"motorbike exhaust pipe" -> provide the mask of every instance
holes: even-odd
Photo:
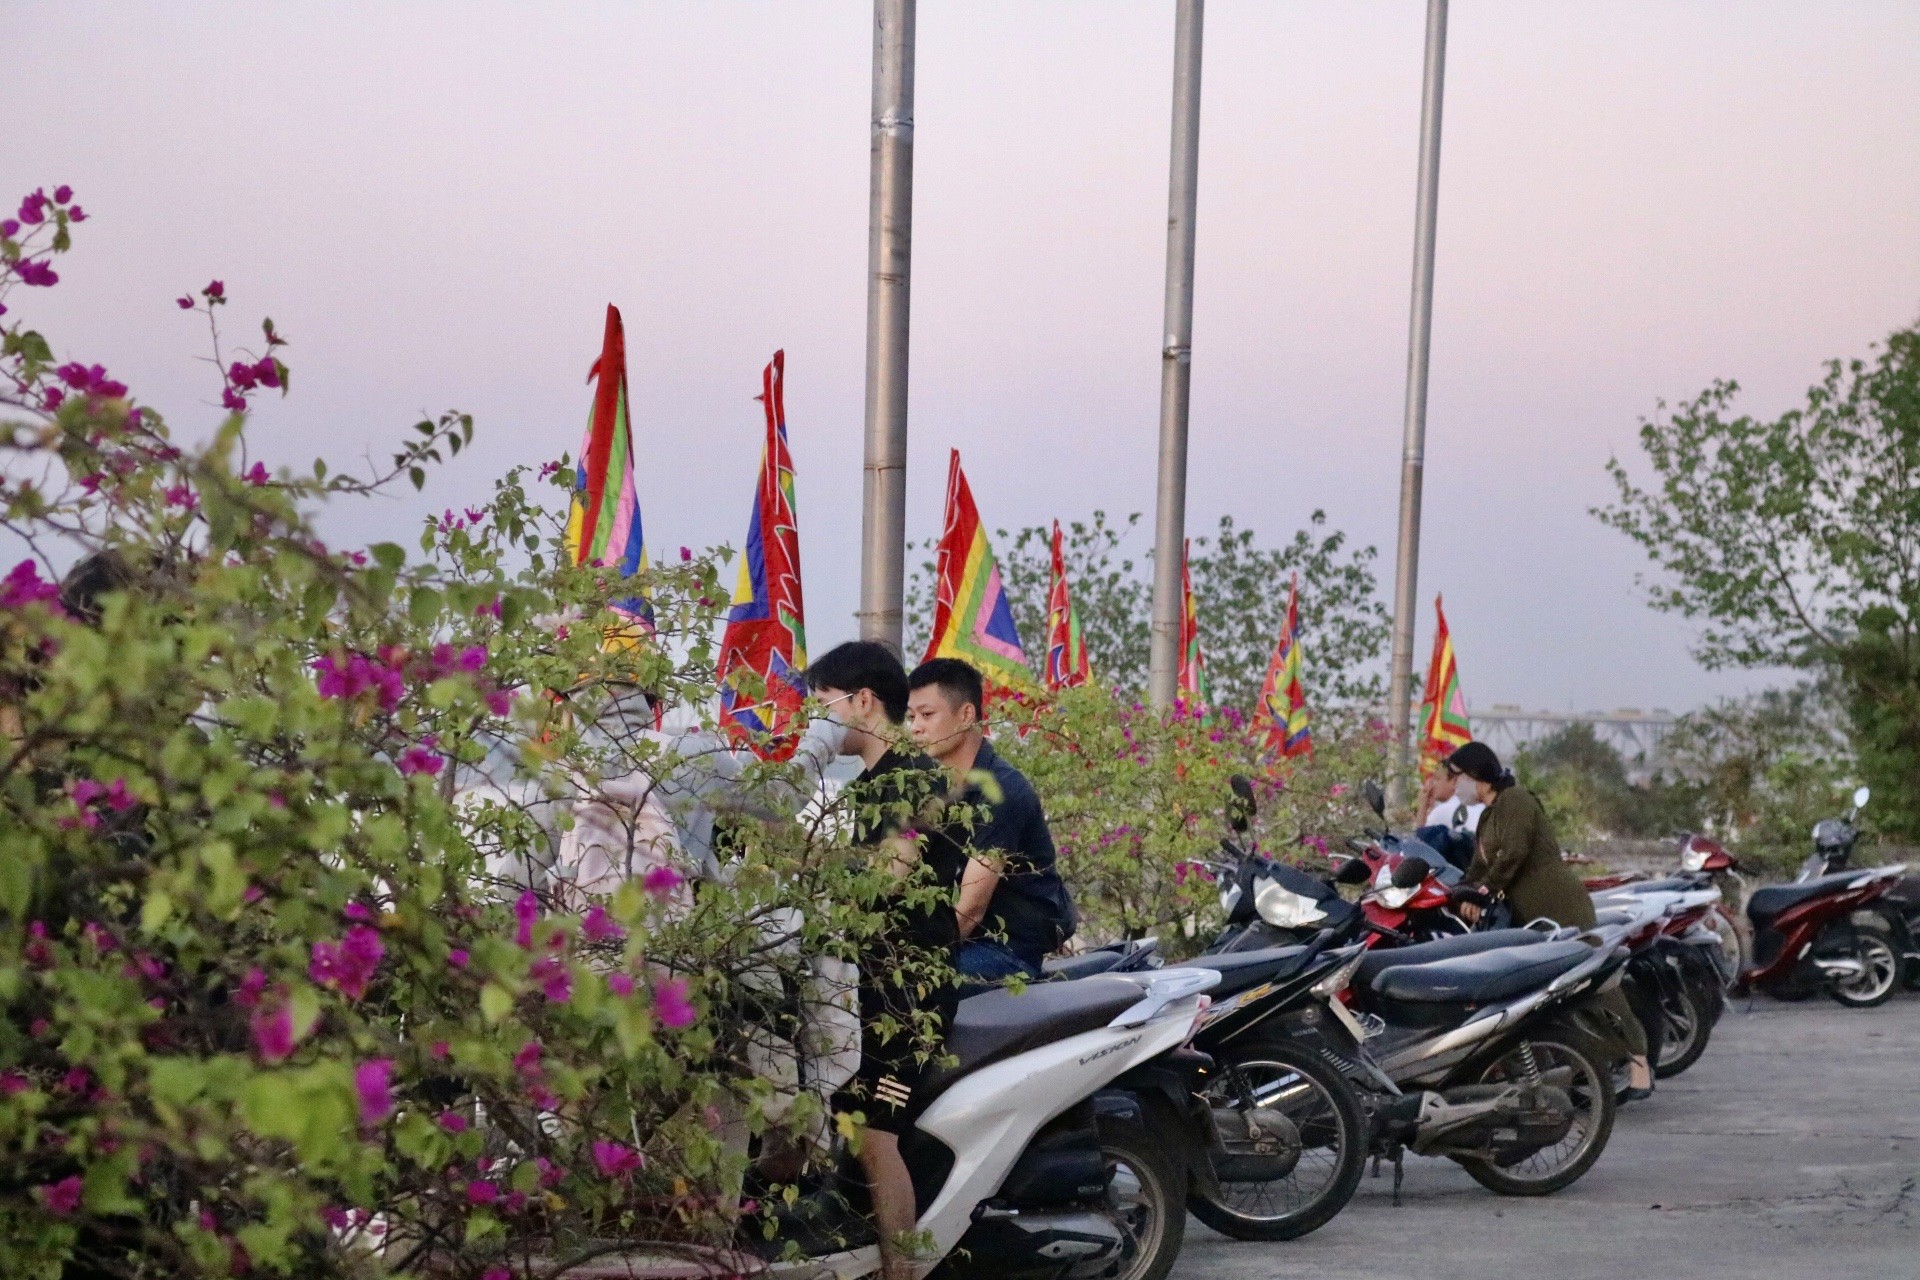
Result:
[[[1826,978],[1837,981],[1860,979],[1867,975],[1866,966],[1860,960],[1851,958],[1836,958],[1832,959],[1815,959],[1814,965]]]

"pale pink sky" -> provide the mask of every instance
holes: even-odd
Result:
[[[783,345],[814,647],[851,635],[859,521],[870,9],[859,1],[767,4],[107,4],[65,0],[10,6],[0,156],[7,191],[70,181],[93,216],[57,290],[18,300],[63,354],[102,361],[183,426],[211,396],[195,325],[170,300],[220,276],[236,333],[268,313],[291,338],[295,396],[260,413],[257,434],[274,462],[376,451],[419,413],[458,405],[478,417],[478,449],[417,499],[378,508],[353,534],[389,538],[478,492],[508,462],[543,460],[577,444],[604,303],[626,313],[646,525],[655,551],[742,538],[758,438],[758,370]],[[1752,681],[1703,676],[1686,656],[1687,626],[1646,611],[1631,581],[1642,558],[1584,512],[1606,496],[1605,457],[1632,448],[1637,416],[1724,375],[1740,379],[1756,412],[1784,409],[1831,355],[1851,355],[1920,312],[1920,7],[1912,4],[1455,2],[1449,43],[1422,597],[1445,590],[1469,699],[1556,707],[1689,706]],[[910,536],[935,532],[946,448],[958,444],[990,525],[1151,508],[1156,425],[1172,3],[921,1],[919,30]],[[1319,505],[1357,538],[1390,548],[1397,491],[1423,4],[1213,0],[1206,33],[1190,512],[1196,531],[1226,512],[1279,540]]]

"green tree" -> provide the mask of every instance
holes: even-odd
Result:
[[[1572,843],[1598,836],[1653,837],[1694,825],[1691,787],[1659,772],[1645,782],[1635,782],[1621,753],[1597,735],[1591,724],[1581,722],[1568,725],[1543,739],[1523,746],[1515,755],[1514,766],[1517,777],[1542,799],[1562,840]]]
[[[1193,538],[1190,564],[1208,669],[1222,705],[1248,709],[1257,700],[1282,619],[1291,575],[1299,574],[1301,640],[1309,702],[1315,710],[1353,709],[1378,701],[1382,690],[1381,661],[1387,639],[1387,613],[1378,593],[1374,547],[1351,548],[1343,531],[1326,529],[1325,512],[1314,510],[1307,525],[1280,547],[1261,546],[1254,531],[1223,515],[1214,533]],[[1128,545],[1143,521],[1138,512],[1117,521],[1098,510],[1088,519],[1063,525],[1063,557],[1096,677],[1101,683],[1133,695],[1145,689],[1148,675],[1152,597],[1151,552],[1130,555]],[[1032,526],[1015,531],[997,530],[994,541],[1015,620],[1032,661],[1041,661],[1050,577],[1051,528]],[[922,561],[909,586],[910,650],[923,652],[932,613],[934,561]]]
[[[1738,845],[1743,856],[1790,866],[1806,853],[1810,825],[1844,807],[1856,766],[1848,745],[1846,716],[1829,689],[1810,682],[1723,702],[1683,715],[1662,746],[1663,761],[1692,787],[1701,825],[1718,837]],[[1874,824],[1879,812],[1878,797],[1864,819]]]
[[[1920,328],[1893,332],[1870,360],[1832,361],[1801,407],[1767,420],[1736,412],[1737,383],[1718,382],[1694,399],[1642,423],[1638,439],[1655,479],[1643,489],[1618,458],[1608,463],[1619,500],[1594,514],[1638,542],[1661,573],[1648,589],[1651,605],[1701,622],[1695,654],[1707,668],[1792,666],[1830,679],[1844,707],[1860,771],[1875,790],[1877,818],[1889,830],[1920,837]]]

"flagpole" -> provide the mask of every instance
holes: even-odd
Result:
[[[1447,13],[1447,0],[1429,0],[1426,30],[1413,275],[1395,583],[1395,607],[1391,646],[1389,712],[1394,755],[1389,775],[1389,799],[1396,805],[1405,801],[1409,769],[1410,687],[1415,618],[1429,364]]]
[[[903,648],[910,268],[916,0],[874,0],[864,481],[859,634]]]
[[[1158,465],[1154,584],[1150,641],[1149,696],[1154,706],[1167,707],[1176,697],[1180,650],[1190,376],[1202,43],[1204,0],[1177,0],[1176,19]]]

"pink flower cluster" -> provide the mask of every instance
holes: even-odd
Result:
[[[419,743],[404,750],[396,762],[397,770],[404,776],[423,774],[431,777],[439,775],[445,763],[444,757],[433,749],[437,742],[437,735],[427,734],[420,739]]]
[[[72,784],[70,794],[80,812],[77,823],[90,829],[99,826],[98,806],[102,803],[114,812],[124,812],[136,806],[139,800],[127,789],[124,780],[116,779],[110,785],[88,778],[82,778]]]
[[[18,609],[33,604],[57,601],[60,593],[58,585],[40,578],[37,564],[29,559],[23,559],[11,569],[0,583],[0,609]]]
[[[343,662],[330,655],[323,655],[311,664],[317,675],[317,688],[321,697],[351,701],[373,691],[382,710],[390,711],[397,707],[405,691],[405,682],[401,671],[383,661],[360,654],[352,654]]]
[[[125,384],[109,378],[104,367],[98,364],[88,366],[75,362],[70,362],[55,369],[55,374],[66,387],[88,396],[110,399],[124,398],[129,390]]]
[[[645,1166],[645,1159],[643,1154],[624,1144],[597,1139],[591,1145],[592,1158],[602,1176],[608,1178],[624,1178]]]
[[[372,1128],[387,1118],[395,1108],[390,1082],[394,1065],[391,1059],[374,1059],[356,1066],[354,1080],[359,1107],[359,1117],[362,1128]]]
[[[384,953],[384,947],[376,929],[366,925],[355,925],[347,929],[339,942],[323,941],[312,944],[308,975],[317,983],[337,990],[349,999],[358,1001],[365,995]]]

